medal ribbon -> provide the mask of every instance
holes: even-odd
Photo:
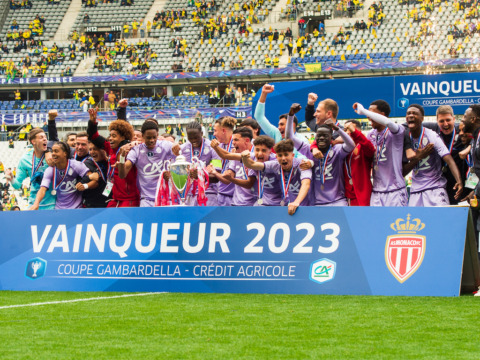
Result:
[[[283,198],[285,201],[288,194],[290,184],[292,179],[292,175],[294,171],[293,165],[288,176],[287,183],[285,183],[285,179],[284,172],[282,167],[280,167],[281,172],[282,188],[281,187],[282,191]]]
[[[347,175],[349,179],[352,179],[351,170],[351,163],[353,155],[353,151],[346,160],[345,163]]]
[[[425,127],[424,129],[422,125],[421,135],[417,144],[415,144],[412,134],[410,132],[410,137],[415,151],[416,150],[420,148],[421,148],[425,132]],[[415,167],[414,170],[414,174],[418,173],[419,169],[419,162]]]
[[[262,176],[261,171],[258,171],[257,177],[258,191],[258,199],[262,199],[263,198],[264,188],[264,183],[265,177],[264,175],[262,179]]]
[[[115,169],[111,164],[109,158],[108,164],[108,168],[107,173],[108,179],[112,179]],[[120,147],[119,147],[116,153],[115,158],[117,162],[118,159],[118,154],[120,150]]]
[[[452,153],[453,145],[455,140],[456,132],[455,128],[454,127],[452,138],[450,142],[449,148],[448,146],[449,151],[450,155]]]
[[[468,154],[466,160],[466,161],[468,168],[466,175],[466,178],[468,178],[471,172],[471,170],[474,165],[473,160],[471,154]]]
[[[202,145],[201,145],[199,154],[198,158],[200,159],[200,158],[203,154],[205,141],[203,139],[202,141]],[[193,160],[194,156],[194,152],[193,145],[191,145],[191,160]]]
[[[221,173],[223,174],[226,169],[226,167],[228,164],[228,160],[224,159],[222,159],[222,169]],[[230,152],[233,146],[233,136],[230,140],[229,144],[227,148],[227,151]]]
[[[57,170],[58,172],[56,165],[54,168],[53,187],[55,191],[59,188],[62,182],[63,182],[67,175],[70,167],[70,163],[68,159],[67,162],[67,166],[63,177],[57,184]]]
[[[104,175],[102,170],[96,161],[93,160],[93,158],[91,159],[92,161],[99,171],[99,173],[105,183],[107,182],[105,175]]]
[[[331,145],[330,145],[327,151],[325,156],[322,158],[321,162],[321,166],[322,172],[321,181],[322,185],[325,184],[325,171],[328,161],[328,157],[331,147]]]
[[[376,146],[376,166],[378,169],[379,160],[380,158],[386,143],[386,138],[388,134],[389,130],[388,126],[384,131],[382,136],[381,137],[380,142],[377,141]],[[379,145],[381,141],[381,148]]]
[[[42,156],[39,161],[37,165],[35,165],[36,160],[36,156],[34,151],[33,150],[32,163],[32,169],[31,176],[33,176],[42,165],[45,157],[45,153],[42,154]]]

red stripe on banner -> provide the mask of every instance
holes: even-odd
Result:
[[[420,250],[419,248],[413,248],[412,251],[412,260],[411,267],[414,268],[418,262],[419,258],[419,254]]]
[[[403,276],[406,274],[407,270],[408,250],[407,248],[406,248],[403,249],[401,249],[400,264],[399,274],[402,276]]]
[[[391,251],[390,260],[393,265],[394,268],[396,268],[397,264],[396,265],[397,252],[397,248],[391,248]]]

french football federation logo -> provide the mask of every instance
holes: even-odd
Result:
[[[396,222],[391,224],[391,228],[399,234],[388,236],[385,249],[385,258],[387,266],[391,273],[400,283],[404,282],[416,272],[421,265],[425,254],[426,244],[426,237],[421,235],[416,234],[425,228],[425,224],[421,222],[421,220],[417,218],[410,221],[410,214],[408,214],[406,222],[401,218],[397,219]]]

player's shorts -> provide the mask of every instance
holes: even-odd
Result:
[[[442,206],[446,206],[450,205],[448,195],[445,188],[437,188],[435,189],[430,189],[418,192],[412,193],[410,195],[408,206],[413,207],[425,207]]]
[[[389,207],[402,207],[407,206],[408,202],[407,188],[402,188],[400,189],[389,192],[378,192],[372,191],[371,197],[370,206]]]

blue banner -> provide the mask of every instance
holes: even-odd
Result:
[[[151,117],[160,120],[173,123],[182,118],[194,118],[198,111],[205,118],[210,118],[217,119],[224,116],[231,116],[237,118],[244,118],[252,116],[251,110],[251,106],[234,107],[224,108],[220,107],[216,108],[211,107],[207,108],[171,109],[153,110],[135,110],[135,108],[129,108],[127,112],[127,120],[137,120],[146,119]],[[0,114],[0,122],[9,125],[18,125],[30,123],[45,123],[48,119],[48,112],[36,113],[26,111],[13,114]],[[59,111],[56,120],[58,122],[88,122],[89,116],[87,112],[77,111],[67,112]],[[99,112],[97,116],[97,121],[112,121],[117,119],[117,115],[115,111],[107,111],[103,112]]]
[[[179,207],[169,208],[86,209],[61,211],[7,212],[0,216],[2,235],[0,243],[0,290],[213,292],[244,293],[331,294],[446,296],[459,296],[468,214],[468,208],[325,208],[317,207],[299,208],[294,216],[287,215],[286,207],[241,207]]]
[[[391,107],[390,117],[405,117],[408,106],[415,103],[422,105],[425,109],[425,116],[435,116],[437,107],[441,105],[449,105],[453,107],[455,114],[462,115],[470,105],[480,104],[480,73],[463,73],[436,75],[357,78],[308,81],[282,82],[274,83],[275,91],[268,96],[266,106],[266,116],[275,125],[278,121],[279,115],[288,112],[292,103],[300,103],[303,108],[297,116],[300,121],[304,121],[304,110],[310,92],[316,93],[320,100],[330,98],[336,101],[339,106],[338,119],[359,118],[351,106],[356,102],[360,102],[367,108],[372,101],[382,99],[388,102]],[[254,108],[261,93],[259,89],[254,100]]]
[[[17,78],[8,80],[5,78],[0,79],[0,85],[9,84],[29,85],[36,84],[68,84],[89,83],[116,82],[139,81],[146,82],[150,81],[163,80],[190,79],[207,78],[235,77],[258,76],[285,74],[305,73],[304,68],[294,67],[287,67],[285,68],[230,70],[209,71],[199,72],[161,73],[150,74],[128,75],[87,76],[79,77],[50,77],[28,78]]]

